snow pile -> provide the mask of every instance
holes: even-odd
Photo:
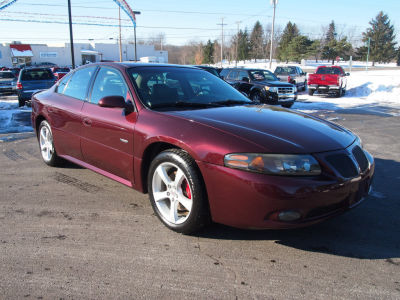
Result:
[[[33,131],[30,120],[31,108],[24,107],[20,108],[18,106],[18,101],[16,100],[9,101],[0,100],[0,133],[21,132],[26,132]]]
[[[314,96],[310,96],[306,93],[301,93],[298,98],[298,102],[293,105],[293,108],[306,112],[313,112],[317,110],[330,110],[334,111],[344,109],[359,109],[371,112],[379,112],[395,116],[400,116],[400,70],[387,70],[383,71],[362,71],[354,72],[347,78],[348,82],[346,95],[340,98],[315,94]]]

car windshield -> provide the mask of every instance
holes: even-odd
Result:
[[[128,70],[130,75],[141,100],[147,107],[154,108],[178,108],[182,109],[189,108],[203,108],[227,105],[244,104],[253,103],[242,94],[224,81],[204,70],[178,67],[136,67]]]
[[[295,68],[293,67],[277,67],[274,73],[276,74],[283,75],[287,75],[296,73]]]
[[[319,68],[316,73],[317,74],[329,74],[340,75],[341,73],[339,68],[325,67],[323,68]]]
[[[22,75],[21,78],[21,80],[54,80],[54,76],[50,69],[33,69],[29,70],[25,70]]]
[[[0,79],[11,79],[15,78],[15,77],[12,72],[0,72]]]
[[[265,70],[252,70],[249,72],[252,79],[252,80],[259,81],[276,81],[278,80],[274,74],[269,71]]]

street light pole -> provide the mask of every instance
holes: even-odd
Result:
[[[222,22],[221,24],[217,24],[217,25],[221,25],[221,30],[222,28],[221,35],[221,69],[223,65],[223,51],[224,37],[224,33],[223,29],[225,25],[226,25],[228,24],[224,24],[224,18],[222,18]]]
[[[271,0],[271,2],[273,6],[274,10],[273,11],[273,18],[272,27],[271,38],[270,51],[270,55],[269,68],[271,71],[272,64],[272,60],[273,54],[272,56],[273,47],[274,31],[275,15],[276,7],[278,0]]]
[[[135,49],[135,61],[137,61],[137,49],[136,34],[136,23],[135,21],[134,30],[134,41],[135,47],[134,45]],[[140,15],[142,13],[139,11],[134,11],[132,12],[136,15]]]
[[[239,26],[241,22],[242,21],[238,21],[236,22],[237,26],[237,30],[238,28],[237,32],[236,47],[235,51],[236,53],[235,63],[235,67],[237,67],[238,55],[239,38]]]
[[[119,52],[120,62],[122,62],[122,45],[121,28],[121,9],[119,6]]]
[[[71,4],[70,0],[68,0],[68,6],[69,22],[70,40],[71,55],[72,67],[74,70],[75,66],[74,50],[73,39],[72,22],[71,8]]]

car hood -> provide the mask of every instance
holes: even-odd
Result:
[[[293,85],[292,84],[279,81],[257,81],[258,84],[273,87],[293,87]]]
[[[249,145],[249,152],[252,144],[256,144],[268,153],[314,153],[330,151],[346,148],[355,141],[356,136],[348,130],[335,124],[317,118],[306,114],[278,107],[266,105],[247,105],[243,106],[235,106],[216,108],[192,110],[168,112],[170,114],[188,119],[194,122],[223,131],[226,135],[230,135],[243,145]]]

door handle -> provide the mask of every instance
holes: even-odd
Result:
[[[88,118],[84,118],[83,120],[83,124],[88,127],[90,127],[92,124],[92,120]]]

